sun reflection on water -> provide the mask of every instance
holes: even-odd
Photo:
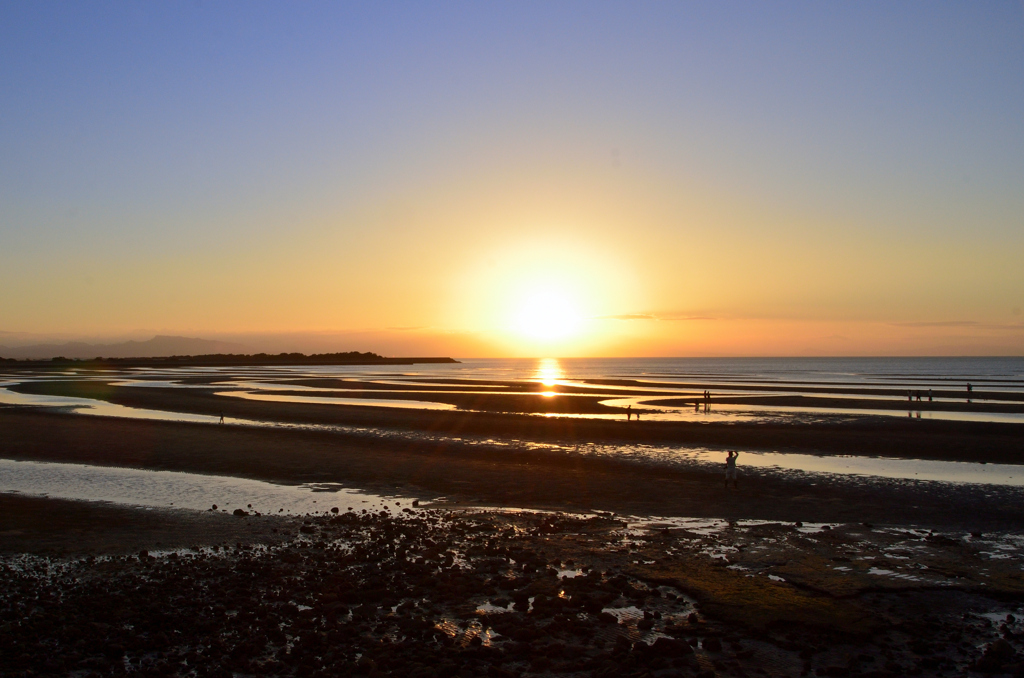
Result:
[[[565,375],[558,360],[553,358],[545,358],[539,360],[534,374],[532,378],[549,389],[559,383],[559,380],[563,379]],[[549,390],[540,394],[545,397],[553,397],[556,392]]]

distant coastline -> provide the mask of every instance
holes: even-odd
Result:
[[[408,365],[426,363],[459,363],[455,359],[448,357],[386,357],[370,352],[350,352],[317,354],[285,353],[181,355],[141,358],[134,357],[77,359],[58,356],[50,359],[30,359],[0,358],[0,365],[6,368],[34,368],[55,367],[100,368],[112,366],[121,367],[177,367],[200,366],[208,367],[229,366],[262,366],[269,365],[280,366],[303,365]]]

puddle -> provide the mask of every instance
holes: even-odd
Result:
[[[166,471],[158,471],[74,464],[19,461],[0,459],[0,491],[63,499],[107,502],[142,507],[205,510],[216,504],[219,510],[230,512],[238,508],[268,514],[303,515],[307,513],[325,512],[336,506],[339,510],[388,509],[400,514],[402,506],[409,507],[413,497],[375,495],[335,484],[280,485],[249,479]]]
[[[220,417],[216,416],[134,408],[98,400],[74,397],[16,393],[0,387],[0,405],[24,405],[57,407],[73,409],[76,413],[126,418],[220,424]],[[244,420],[225,418],[225,423],[240,423]]]
[[[738,464],[741,478],[743,466],[761,469],[778,469],[817,473],[880,477],[884,478],[1020,486],[1024,486],[1024,466],[1009,464],[989,464],[908,459],[830,455],[824,456],[790,453],[748,451],[741,453]],[[725,466],[722,451],[702,451],[684,452],[694,460]]]

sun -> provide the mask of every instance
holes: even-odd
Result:
[[[582,322],[582,317],[577,303],[566,290],[553,285],[539,285],[526,291],[519,299],[514,312],[512,325],[515,331],[522,336],[537,341],[555,341],[570,338],[579,332]]]
[[[597,249],[588,241],[575,241],[567,237],[552,237],[512,239],[495,243],[468,264],[463,275],[453,276],[452,298],[463,302],[451,304],[452,316],[502,353],[531,357],[580,355],[590,353],[607,340],[609,323],[603,321],[610,308],[632,307],[621,303],[622,296],[637,297],[630,281],[622,278],[627,267],[619,265],[615,258]]]

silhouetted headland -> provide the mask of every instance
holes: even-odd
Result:
[[[322,365],[407,365],[427,363],[455,363],[460,362],[450,357],[385,357],[375,353],[352,351],[346,352],[317,354],[285,353],[182,355],[148,358],[113,358],[73,359],[58,356],[48,360],[25,360],[0,358],[0,362],[5,368],[18,367],[34,368],[71,366],[82,368],[172,366],[178,367],[199,366],[211,366]]]

